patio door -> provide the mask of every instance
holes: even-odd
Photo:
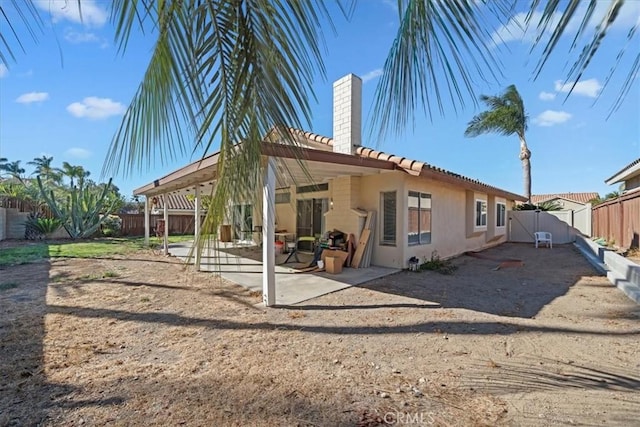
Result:
[[[252,218],[253,212],[253,208],[251,204],[242,204],[240,205],[234,205],[233,210],[233,225],[234,239],[243,240],[251,239],[253,228],[253,223]]]
[[[324,198],[320,198],[318,199],[311,199],[297,200],[297,216],[296,233],[298,237],[307,236],[314,236],[321,235],[325,227],[324,214],[328,211],[329,205],[328,199]]]

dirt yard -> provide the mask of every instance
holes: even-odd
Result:
[[[70,259],[15,266],[0,271],[0,425],[255,426],[497,425],[637,425],[640,405],[640,308],[595,272],[571,245],[535,250],[529,245],[507,244],[482,253],[491,259],[462,256],[453,261],[459,268],[451,275],[404,272],[290,307],[264,309],[260,297],[208,274],[185,270],[176,260],[141,252],[123,259]],[[511,263],[495,269],[505,257],[521,259],[525,264]]]

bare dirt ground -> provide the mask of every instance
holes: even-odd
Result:
[[[65,259],[0,269],[0,338],[0,425],[39,425],[338,426],[413,425],[635,425],[640,408],[640,308],[599,276],[570,245],[536,250],[529,245],[506,244],[483,253],[492,260],[463,256],[453,260],[459,268],[450,277],[433,272],[404,272],[290,307],[262,309],[260,297],[230,283],[213,279],[213,275],[185,270],[176,260],[142,252],[120,259]],[[521,258],[525,265],[494,270],[502,258]]]

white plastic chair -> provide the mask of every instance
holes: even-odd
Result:
[[[548,248],[552,248],[552,234],[549,232],[536,232],[534,233],[535,241],[535,247],[537,248],[539,247],[539,243],[545,243],[550,247]]]

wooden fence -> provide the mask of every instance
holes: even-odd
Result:
[[[616,246],[625,249],[632,247],[638,248],[640,243],[640,190],[633,193],[624,195],[613,200],[608,201],[593,207],[592,214],[592,235],[595,237],[601,237],[612,243]]]
[[[0,207],[10,209],[16,209],[20,212],[39,212],[40,216],[50,218],[54,217],[49,207],[45,204],[38,204],[32,201],[24,200],[20,198],[3,196],[0,196]]]
[[[117,214],[122,220],[121,236],[140,236],[144,235],[144,213],[138,214]],[[195,219],[193,215],[169,215],[169,234],[172,235],[193,234],[195,231]],[[150,234],[154,235],[154,231],[158,220],[163,219],[163,215],[150,215]]]

